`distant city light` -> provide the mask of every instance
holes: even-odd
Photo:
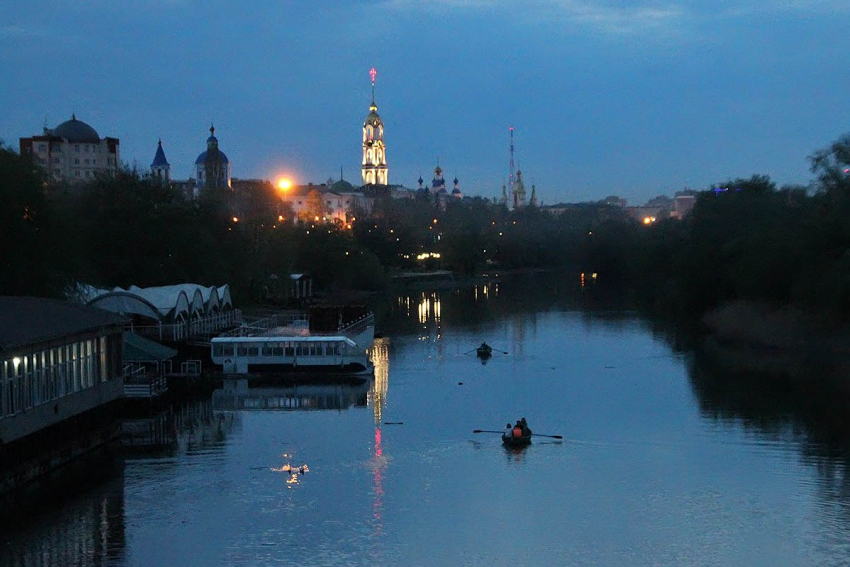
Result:
[[[239,222],[239,218],[235,216],[233,218],[232,216],[232,221],[235,223]]]

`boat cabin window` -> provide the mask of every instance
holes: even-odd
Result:
[[[286,343],[285,344],[285,356],[290,357],[291,357],[295,356],[295,348],[293,343],[292,342],[288,342]]]
[[[258,356],[259,352],[258,344],[247,343],[245,344],[240,344],[237,348],[237,356]]]
[[[284,350],[283,343],[264,343],[262,350],[262,356],[283,356]]]
[[[213,356],[218,357],[223,356],[233,355],[233,350],[232,345],[227,345],[220,343],[213,343]]]

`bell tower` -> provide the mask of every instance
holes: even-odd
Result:
[[[384,143],[383,122],[377,112],[377,106],[375,102],[375,86],[376,70],[372,67],[370,74],[372,85],[372,100],[369,111],[363,126],[363,143],[362,180],[364,185],[374,184],[381,185],[388,185],[388,169],[386,159],[386,148]]]

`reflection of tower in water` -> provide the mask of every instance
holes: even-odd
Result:
[[[383,409],[386,403],[386,396],[388,389],[389,359],[388,349],[389,339],[383,337],[375,339],[369,351],[370,359],[374,366],[374,381],[368,396],[373,409],[375,424],[374,450],[370,465],[372,470],[373,482],[372,518],[374,529],[374,535],[381,535],[383,531],[383,522],[382,513],[384,501],[383,474],[387,466],[387,460],[383,454],[381,425]]]
[[[380,535],[383,531],[383,522],[382,513],[384,502],[383,474],[387,467],[387,459],[383,454],[381,430],[379,426],[376,426],[374,452],[371,465],[373,477],[373,492],[372,513],[374,528],[374,535]]]
[[[370,359],[374,366],[374,381],[371,389],[368,395],[369,399],[368,401],[373,408],[375,423],[380,424],[382,420],[382,412],[386,402],[386,396],[388,388],[389,357],[388,352],[389,339],[381,337],[375,339],[372,346],[369,351]]]

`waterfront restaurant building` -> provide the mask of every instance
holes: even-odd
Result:
[[[99,309],[57,300],[27,297],[0,297],[0,448],[36,432],[119,399],[123,392],[122,367],[122,340],[125,317]]]

